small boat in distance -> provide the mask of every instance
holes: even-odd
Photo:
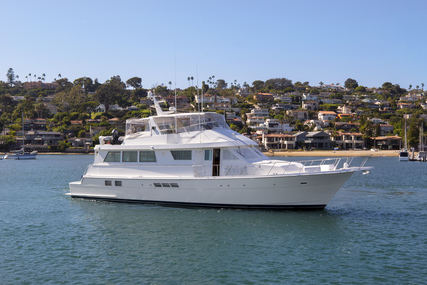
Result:
[[[408,161],[409,159],[409,153],[407,149],[405,148],[404,148],[400,150],[399,153],[399,161]]]
[[[4,158],[5,159],[25,160],[32,159],[36,159],[36,157],[38,153],[37,151],[28,152],[24,152],[24,151],[23,147],[22,149],[14,151],[5,155]]]
[[[4,158],[5,159],[24,160],[35,159],[38,153],[36,150],[35,150],[31,152],[25,152],[24,146],[25,144],[25,138],[24,117],[24,113],[22,113],[22,131],[23,135],[22,144],[22,148],[18,150],[12,151],[12,152],[5,155]]]
[[[223,115],[213,112],[179,113],[172,111],[163,111],[154,96],[149,92],[155,104],[157,115],[145,118],[127,119],[125,137],[120,139],[114,130],[112,136],[100,137],[100,144],[95,147],[93,164],[89,165],[80,181],[70,182],[70,197],[120,202],[148,203],[153,204],[204,207],[273,209],[323,209],[355,171],[369,171],[373,167],[364,167],[367,157],[357,166],[350,166],[354,158],[338,158],[298,161],[271,160],[258,150],[258,144],[249,138],[230,129]]]
[[[401,149],[399,153],[399,161],[409,161],[409,152],[407,147],[407,143],[406,128],[407,128],[406,123],[406,116],[405,119],[405,127],[404,131],[405,137],[405,144],[404,148]]]

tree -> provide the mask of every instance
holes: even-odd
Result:
[[[375,136],[377,137],[381,136],[381,127],[379,123],[375,125]]]
[[[7,80],[10,86],[12,86],[13,85],[15,80],[15,76],[14,72],[12,68],[9,68],[6,77],[7,75]]]
[[[410,124],[408,132],[407,131],[408,145],[410,147],[414,147],[418,146],[419,142],[419,128],[417,125],[416,120],[412,120]]]
[[[390,82],[384,82],[382,86],[383,89],[386,90],[390,90],[394,87],[392,83]]]
[[[94,91],[93,84],[93,80],[89,77],[82,77],[77,79],[72,83],[76,86],[77,84],[79,87],[84,89],[85,93],[89,92]]]
[[[264,81],[259,80],[255,80],[252,84],[254,91],[255,92],[257,92],[264,88],[264,83],[265,85]]]
[[[267,86],[271,85],[273,87],[268,89],[282,90],[288,87],[292,87],[292,80],[290,80],[286,78],[276,78],[272,79],[268,79],[265,83],[264,85]]]
[[[98,100],[101,103],[106,107],[106,111],[108,112],[110,103],[111,104],[113,104],[120,100],[124,92],[126,85],[121,80],[120,76],[117,75],[112,77],[99,87],[98,89],[94,95],[94,99]]]
[[[366,88],[363,86],[357,86],[359,87],[355,88],[355,91],[358,92],[362,93],[366,92]]]
[[[226,84],[225,80],[221,79],[218,79],[217,82],[217,88],[221,90],[224,89],[228,88],[227,87],[227,82]]]
[[[44,103],[41,102],[34,105],[34,109],[37,114],[38,119],[39,118],[42,118],[48,115],[49,113],[49,112]]]
[[[129,86],[135,89],[143,88],[142,87],[142,78],[138,77],[133,77],[129,79],[126,82],[127,86]]]
[[[63,78],[63,79],[56,80],[56,82],[58,85],[56,92],[69,91],[73,86],[74,85],[70,82],[69,82],[67,78]]]
[[[344,88],[350,89],[354,89],[358,87],[358,82],[356,80],[349,78],[345,81],[344,86],[346,87]]]

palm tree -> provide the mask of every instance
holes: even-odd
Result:
[[[31,81],[31,73],[28,74],[28,75],[30,79],[30,83]]]
[[[194,80],[193,82],[194,79],[193,75],[192,77],[191,75],[192,86],[194,86]]]
[[[418,92],[419,86],[418,84],[416,87]]]
[[[46,74],[44,72],[42,75],[42,80],[45,81]]]
[[[170,91],[171,89],[172,82],[170,80],[168,83],[170,87]]]
[[[189,83],[189,88],[190,86],[190,77],[187,78],[187,79]]]
[[[410,91],[412,89],[412,85],[410,83],[409,88]]]
[[[60,73],[59,72],[58,76],[60,79],[62,77]]]
[[[37,77],[36,73],[35,75],[34,73],[34,79],[36,82]]]
[[[424,84],[425,83],[421,83],[422,89],[423,92]]]

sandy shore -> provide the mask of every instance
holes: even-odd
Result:
[[[307,151],[290,150],[286,151],[275,151],[274,153],[270,152],[263,153],[268,156],[273,156],[296,157],[304,157],[308,156],[321,157],[340,157],[361,156],[385,157],[397,157],[400,151],[392,150],[380,150],[376,151],[366,150],[336,150],[338,151],[328,150],[323,151],[321,150]]]

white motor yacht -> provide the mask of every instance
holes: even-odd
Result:
[[[353,158],[337,158],[314,161],[292,162],[280,160],[271,160],[259,150],[256,142],[230,129],[227,124],[223,115],[211,112],[165,114],[157,104],[157,115],[146,118],[132,119],[127,120],[125,137],[119,140],[116,134],[100,138],[100,144],[95,147],[93,164],[89,165],[80,181],[70,183],[70,197],[122,202],[152,203],[166,205],[244,208],[299,209],[323,209],[348,178],[356,171],[368,171],[373,167],[365,167],[366,159],[358,166],[349,166]]]

